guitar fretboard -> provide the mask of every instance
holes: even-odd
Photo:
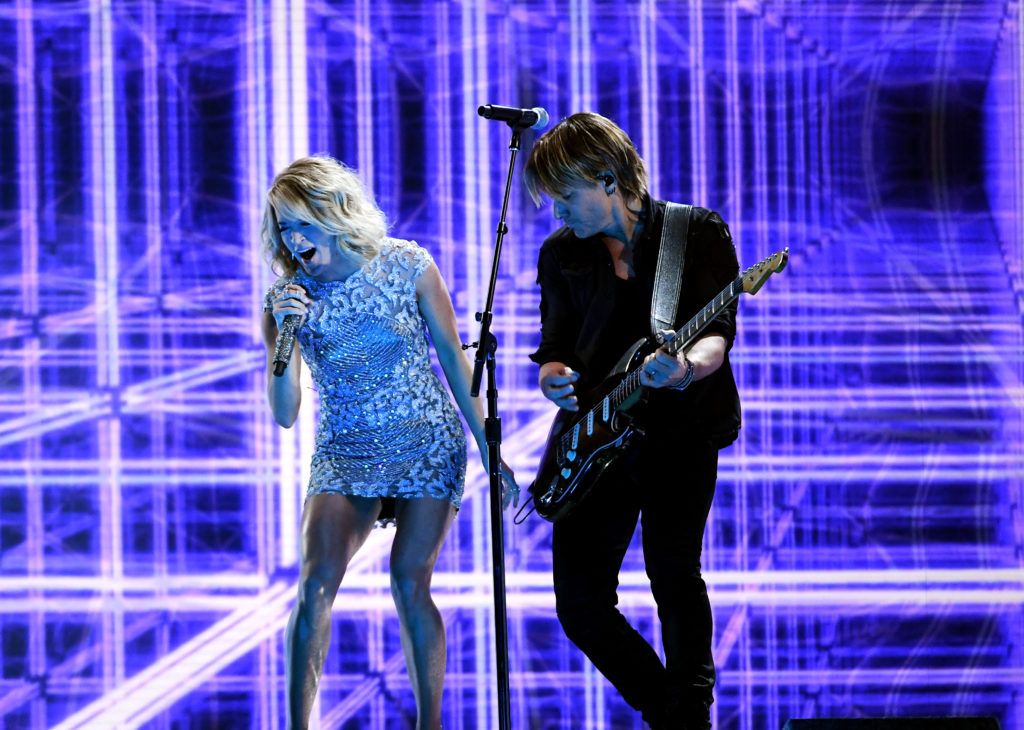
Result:
[[[700,332],[721,313],[723,309],[734,301],[743,290],[742,285],[742,277],[738,277],[725,288],[700,311],[676,332],[676,336],[666,345],[666,349],[673,355],[688,347]]]

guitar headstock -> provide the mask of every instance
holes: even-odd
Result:
[[[750,294],[754,294],[760,289],[771,274],[782,271],[786,266],[788,259],[788,246],[783,250],[775,253],[745,270],[741,275],[743,291]]]

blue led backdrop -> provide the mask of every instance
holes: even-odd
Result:
[[[993,715],[1007,728],[1024,728],[1024,277],[1024,123],[1024,29],[1018,0],[688,0],[292,1],[6,0],[0,7],[0,718],[10,728],[283,728],[283,628],[295,591],[298,519],[312,445],[314,412],[308,401],[294,430],[276,428],[266,407],[258,311],[272,275],[257,246],[262,197],[275,171],[306,152],[328,152],[362,170],[399,235],[427,246],[451,287],[465,339],[484,298],[507,158],[508,129],[475,115],[481,103],[545,107],[555,120],[578,110],[597,110],[623,125],[648,161],[656,196],[715,207],[729,221],[744,266],[788,244],[791,267],[740,303],[739,334],[732,356],[746,416],[740,440],[724,452],[703,558],[716,620],[717,729],[762,730],[807,716]],[[562,634],[555,617],[550,575],[550,525],[534,516],[506,532],[512,715],[516,728],[641,728],[632,711]],[[342,584],[317,715],[318,728],[407,728],[415,716],[385,569],[392,531],[376,530]],[[465,503],[440,558],[433,588],[449,629],[444,727],[459,730],[496,727],[489,532],[482,470],[471,460]],[[517,170],[495,308],[505,456],[528,482],[552,414],[527,357],[539,340],[535,254],[554,223],[550,207],[534,208]],[[619,602],[634,625],[656,643],[658,626],[638,549],[624,564]]]

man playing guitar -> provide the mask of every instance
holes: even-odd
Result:
[[[702,539],[715,488],[719,449],[735,440],[740,424],[739,399],[727,355],[735,336],[735,301],[710,322],[687,351],[673,355],[663,346],[645,358],[640,376],[648,401],[630,412],[639,431],[577,507],[553,524],[553,564],[557,614],[565,632],[652,728],[708,728],[715,674],[711,649],[712,615],[700,568]],[[599,114],[579,113],[564,119],[535,143],[525,169],[527,188],[539,205],[542,193],[553,199],[555,216],[564,224],[542,244],[538,265],[541,294],[541,343],[531,358],[540,365],[539,382],[543,395],[563,409],[576,412],[636,339],[651,335],[651,314],[666,206],[648,195],[646,167],[626,132]],[[689,212],[680,295],[673,328],[686,321],[738,275],[737,255],[727,227],[718,214],[695,206]],[[666,663],[616,608],[618,573],[639,519],[642,528],[643,554],[661,624]]]

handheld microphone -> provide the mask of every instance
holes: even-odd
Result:
[[[545,109],[538,107],[526,109],[487,104],[478,107],[478,114],[482,117],[508,123],[512,128],[530,128],[536,130],[544,129],[549,124],[549,116]]]
[[[300,323],[301,316],[296,314],[288,314],[284,318],[276,339],[273,359],[275,376],[279,377],[283,375],[290,361],[294,346],[295,334]]]

